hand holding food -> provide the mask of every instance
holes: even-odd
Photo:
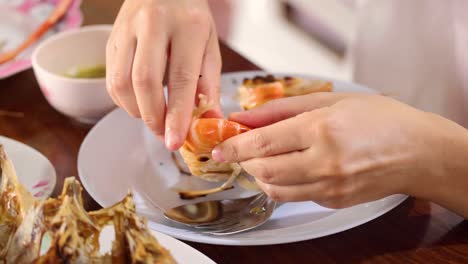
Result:
[[[164,138],[168,149],[177,150],[183,143],[187,134],[197,93],[204,93],[215,105],[212,115],[217,117],[221,116],[219,109],[219,83],[221,67],[221,60],[216,31],[206,0],[155,0],[133,1],[127,0],[123,5],[117,18],[107,48],[107,74],[108,90],[115,103],[126,110],[133,117],[141,118],[157,137]],[[166,64],[168,64],[168,101],[166,106],[162,82],[166,72]]]
[[[390,98],[374,95],[319,93],[273,101],[251,111],[231,114],[230,119],[255,129],[226,140],[215,148],[212,154],[214,160],[227,163],[238,162],[250,174],[256,177],[258,185],[274,199],[281,201],[300,201],[311,200],[330,208],[341,208],[378,199],[393,194],[402,193],[432,200],[468,217],[468,208],[463,203],[464,192],[468,187],[467,166],[465,161],[468,139],[466,131],[455,123],[432,114],[417,110]],[[455,155],[447,156],[445,149],[452,149]]]
[[[226,181],[221,187],[207,190],[193,191],[181,191],[179,196],[183,199],[191,199],[226,190],[232,188],[232,184],[236,179],[247,188],[248,180],[243,178],[241,167],[236,163],[221,163],[213,160],[211,152],[215,146],[227,139],[251,129],[238,123],[220,118],[203,118],[202,116],[213,107],[213,104],[209,103],[204,95],[200,94],[199,106],[194,111],[187,138],[184,144],[179,150],[185,162],[193,175],[208,181]]]

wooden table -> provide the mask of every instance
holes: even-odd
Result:
[[[413,199],[409,199],[394,210],[375,220],[354,229],[326,237],[309,241],[281,245],[249,247],[218,246],[194,243],[188,243],[219,263],[468,263],[468,221],[430,202]],[[65,177],[77,175],[76,161],[80,145],[90,128],[72,121],[53,110],[43,97],[36,82],[32,71],[28,70],[0,82],[0,109],[24,112],[25,117],[20,119],[0,117],[0,134],[23,142],[37,149],[49,158],[57,170],[58,179],[54,195],[60,191]],[[121,2],[114,0],[104,0],[94,1],[88,0],[83,3],[83,10],[85,17],[85,24],[112,23]],[[223,71],[251,70],[259,68],[226,46],[221,46],[224,63]],[[84,193],[86,209],[95,209],[99,207],[87,193]]]

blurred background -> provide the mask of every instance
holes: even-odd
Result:
[[[264,69],[270,71],[276,71],[313,74],[349,80],[351,76],[350,64],[346,54],[346,47],[353,33],[355,22],[353,6],[350,1],[340,0],[241,0],[211,0],[210,4],[217,24],[220,37],[239,52]],[[262,42],[266,45],[258,45]]]

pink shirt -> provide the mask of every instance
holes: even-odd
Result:
[[[351,49],[351,54],[354,65],[354,79],[358,82],[383,92],[421,109],[437,113],[468,127],[468,0],[365,0],[358,3],[358,28]]]

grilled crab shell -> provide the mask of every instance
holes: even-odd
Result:
[[[82,188],[79,182],[74,178],[66,178],[61,196],[57,198],[51,198],[45,201],[35,200],[18,181],[12,164],[0,144],[0,165],[1,175],[0,198],[0,264],[19,263],[95,263],[99,264],[110,263],[152,263],[171,264],[176,262],[169,252],[161,246],[151,233],[147,226],[146,221],[138,218],[136,212],[131,193],[126,196],[122,201],[109,208],[87,213],[83,206]],[[99,255],[99,238],[102,228],[108,225],[114,226],[115,239],[110,253]],[[40,255],[40,249],[43,237],[46,232],[51,236],[51,245],[45,254]]]

